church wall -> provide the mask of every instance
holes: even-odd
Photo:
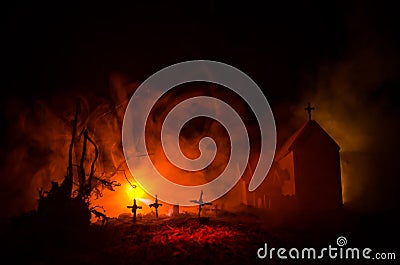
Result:
[[[280,160],[277,164],[278,168],[277,170],[280,178],[282,182],[282,187],[281,189],[282,195],[287,196],[291,196],[295,195],[295,184],[294,169],[293,152],[290,152],[289,154]]]
[[[299,144],[296,147],[293,151],[294,157],[294,171],[296,179],[296,193],[299,202],[302,207],[310,209],[324,209],[328,210],[340,207],[342,195],[341,188],[340,163],[338,148],[325,134],[318,131],[314,131]]]
[[[231,190],[222,197],[214,201],[214,204],[216,204],[220,206],[225,205],[223,206],[227,209],[234,210],[241,206],[242,205],[248,205],[248,184],[245,180],[241,178]]]

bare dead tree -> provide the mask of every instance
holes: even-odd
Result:
[[[81,155],[80,160],[78,178],[79,187],[78,190],[78,195],[77,197],[81,199],[84,197],[86,182],[86,175],[84,161],[85,163],[85,158],[87,150],[87,143],[88,133],[86,128],[84,129],[83,129],[81,134],[83,134],[83,143]]]
[[[66,176],[63,185],[64,183],[64,189],[68,196],[71,196],[73,183],[73,164],[72,153],[75,141],[77,127],[79,110],[80,108],[80,101],[78,101],[76,105],[75,115],[74,118],[73,123],[73,127],[70,145],[69,144],[68,159],[68,167]]]
[[[68,222],[75,218],[84,220],[84,222],[89,222],[90,217],[90,213],[103,220],[103,222],[107,220],[106,214],[97,210],[101,206],[90,207],[94,199],[102,196],[102,192],[104,188],[114,191],[114,187],[122,185],[116,181],[109,179],[114,175],[101,175],[100,177],[95,175],[97,162],[99,157],[99,149],[94,139],[89,134],[89,129],[85,126],[77,136],[78,124],[78,117],[80,110],[80,101],[77,101],[73,124],[72,133],[68,153],[68,164],[65,177],[60,187],[57,182],[52,182],[53,186],[49,192],[43,190],[43,188],[38,189],[39,201],[38,210],[43,214],[55,217],[55,220],[65,218],[59,210],[60,206],[67,207],[72,214]],[[73,151],[76,155],[75,159],[80,164],[74,164],[73,159]]]
[[[98,148],[94,141],[93,140],[90,136],[87,136],[87,140],[93,145],[95,152],[95,156],[91,164],[90,171],[88,179],[88,185],[87,190],[88,188],[89,194],[88,194],[89,196],[91,189],[92,191],[92,182],[95,170],[95,164],[98,158],[99,154]]]

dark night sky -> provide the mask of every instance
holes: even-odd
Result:
[[[7,71],[5,76],[9,79],[7,84],[18,87],[27,86],[32,87],[28,96],[46,94],[48,90],[67,89],[78,85],[90,87],[107,85],[108,73],[112,71],[121,71],[129,74],[135,79],[142,80],[154,71],[170,64],[185,60],[198,58],[218,60],[232,64],[246,72],[264,87],[278,87],[288,89],[295,93],[280,93],[281,89],[270,89],[269,94],[278,100],[286,99],[289,94],[296,98],[297,88],[302,78],[298,70],[312,71],[322,60],[336,60],[344,55],[349,41],[348,12],[355,8],[336,3],[315,4],[299,3],[286,4],[271,3],[264,6],[260,4],[222,3],[210,1],[194,4],[172,1],[164,1],[160,3],[121,5],[117,4],[91,5],[42,5],[38,4],[18,5],[9,8],[5,20],[4,49],[6,57],[5,63]]]
[[[43,97],[56,90],[83,87],[90,89],[107,87],[110,72],[124,72],[137,81],[143,80],[155,71],[174,63],[192,59],[210,59],[228,63],[244,71],[266,90],[267,96],[273,106],[283,101],[295,101],[305,90],[314,89],[317,70],[322,63],[335,63],[349,56],[354,44],[373,41],[368,37],[379,38],[398,46],[399,29],[395,23],[395,8],[382,4],[359,4],[346,1],[327,1],[313,3],[305,1],[290,3],[249,4],[214,1],[190,4],[185,1],[156,1],[149,4],[134,4],[127,5],[113,4],[58,4],[48,5],[33,3],[28,5],[16,4],[5,9],[2,19],[3,57],[3,86],[17,96],[26,98]]]
[[[400,68],[395,67],[400,60],[400,31],[395,7],[382,2],[371,4],[360,1],[305,1],[256,3],[224,1],[157,1],[137,3],[133,0],[128,6],[116,3],[104,4],[78,4],[53,2],[49,4],[40,4],[35,1],[29,4],[17,3],[3,8],[1,17],[2,51],[2,79],[1,115],[4,120],[1,144],[1,157],[6,156],[13,143],[9,140],[13,133],[7,129],[14,114],[9,112],[8,105],[16,100],[28,105],[39,99],[57,96],[60,91],[92,90],[100,94],[108,91],[110,73],[123,73],[135,81],[141,81],[159,69],[185,60],[208,59],[228,63],[247,73],[264,91],[277,117],[278,126],[284,126],[291,112],[287,106],[299,104],[304,94],[316,92],[321,66],[339,64],[344,61],[351,62],[353,53],[368,47],[372,42],[375,51],[380,51],[386,55],[365,63],[382,65],[385,73],[386,60],[391,62],[386,74],[382,74],[375,88],[367,91],[370,103],[383,102],[389,113],[399,113],[399,97],[396,92],[400,87]],[[399,155],[393,151],[399,147],[398,140],[385,137],[379,144],[385,145],[394,157]],[[382,135],[387,135],[384,131],[399,130],[392,118],[389,124],[380,124]],[[369,68],[364,73],[362,68],[357,78],[369,78],[370,72]]]
[[[302,93],[301,89],[313,89],[304,74],[313,75],[322,62],[338,62],[347,56],[353,42],[360,36],[375,33],[381,38],[398,45],[399,30],[395,24],[394,8],[385,5],[351,4],[347,1],[339,2],[310,3],[306,1],[290,3],[249,4],[211,1],[194,4],[176,1],[154,2],[147,4],[102,4],[90,5],[81,4],[47,5],[32,3],[28,5],[16,4],[6,9],[3,18],[3,62],[6,70],[3,81],[16,95],[30,98],[47,95],[49,90],[68,89],[79,86],[92,87],[107,87],[109,73],[115,71],[128,73],[133,79],[142,80],[155,71],[174,63],[197,58],[217,60],[232,64],[250,75],[259,85],[267,90],[272,103],[294,99]]]

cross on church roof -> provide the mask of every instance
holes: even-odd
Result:
[[[305,109],[308,113],[309,120],[311,120],[312,109],[313,110],[315,110],[315,107],[311,107],[310,101],[309,103],[308,101],[307,107]]]

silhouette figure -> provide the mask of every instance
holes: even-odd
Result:
[[[150,208],[153,207],[155,208],[156,214],[156,218],[158,218],[158,207],[162,206],[162,204],[158,203],[158,199],[156,194],[156,197],[155,202],[149,205]]]
[[[131,208],[132,210],[133,215],[133,219],[136,220],[136,213],[137,209],[142,209],[142,206],[138,206],[136,203],[136,199],[133,200],[133,205],[131,206],[127,206],[127,208]]]
[[[202,207],[205,205],[212,205],[212,203],[209,203],[203,202],[202,195],[203,197],[203,190],[201,190],[200,196],[199,200],[190,200],[190,202],[197,203],[199,205],[198,212],[198,218],[200,218],[201,210],[202,212]]]

